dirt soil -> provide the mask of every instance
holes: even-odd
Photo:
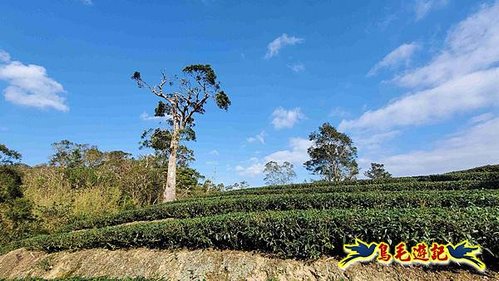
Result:
[[[338,260],[325,258],[314,261],[307,262],[290,259],[279,259],[254,253],[237,251],[201,250],[155,250],[143,248],[125,250],[115,250],[95,249],[70,252],[47,253],[22,249],[15,250],[0,257],[0,278],[12,278],[35,277],[52,278],[77,277],[98,277],[103,276],[119,278],[126,277],[133,277],[160,278],[170,280],[311,280],[464,280],[499,280],[499,273],[489,271],[484,274],[478,274],[472,270],[468,270],[464,267],[459,269],[452,269],[441,267],[432,270],[422,267],[405,267],[398,265],[387,266],[375,263],[359,264],[349,267],[345,272],[337,267]]]

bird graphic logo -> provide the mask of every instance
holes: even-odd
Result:
[[[376,252],[377,244],[373,242],[368,244],[359,239],[355,239],[355,244],[345,244],[343,248],[346,253],[348,254],[346,258],[342,259],[338,264],[340,268],[345,269],[350,265],[356,262],[366,261],[370,261],[376,256]]]
[[[384,242],[377,243],[375,242],[370,243],[364,242],[360,239],[356,238],[354,244],[345,244],[343,248],[347,256],[338,263],[339,268],[344,269],[357,262],[364,262],[373,260],[378,255],[378,262],[388,265],[394,260],[403,265],[420,264],[420,265],[437,264],[444,265],[453,262],[459,264],[466,264],[474,268],[479,271],[485,271],[486,265],[477,257],[481,252],[480,246],[471,244],[467,239],[457,244],[450,243],[446,244],[441,244],[433,242],[431,248],[424,242],[417,243],[416,245],[408,250],[405,242],[400,242],[395,248],[395,253],[391,254],[389,250],[390,245]]]
[[[481,250],[479,246],[475,246],[471,244],[466,240],[454,245],[450,244],[450,243],[446,245],[449,254],[454,262],[459,263],[464,263],[469,265],[480,271],[485,270],[486,266],[482,261],[478,259],[476,255],[481,253]]]

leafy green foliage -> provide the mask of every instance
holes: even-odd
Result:
[[[228,108],[231,104],[231,102],[228,96],[224,91],[221,91],[215,94],[215,99],[217,106],[221,109],[228,110]]]
[[[210,65],[204,65],[198,64],[196,65],[191,65],[184,67],[183,72],[188,74],[193,75],[196,81],[203,81],[210,85],[219,87],[217,81],[217,77],[214,71]]]
[[[353,193],[347,192],[291,194],[281,194],[261,196],[251,195],[240,197],[224,197],[200,200],[194,200],[166,203],[145,208],[126,211],[110,216],[88,220],[79,221],[66,227],[61,231],[68,231],[87,228],[101,227],[126,223],[136,221],[145,221],[172,218],[186,218],[208,216],[236,212],[249,212],[273,210],[331,209],[349,208],[353,209],[372,208],[402,208],[425,207],[436,207],[463,208],[471,206],[490,207],[499,206],[499,189],[493,190],[476,191],[472,193],[466,191],[416,191],[386,192],[382,191],[370,192],[357,192]]]
[[[192,168],[184,166],[180,166],[177,170],[177,189],[179,193],[181,193],[180,197],[187,197],[188,194],[194,191],[200,185],[200,181],[205,178],[198,171]]]
[[[333,181],[352,180],[358,173],[358,166],[356,162],[357,150],[350,137],[345,134],[338,131],[328,123],[324,123],[319,129],[319,131],[310,134],[309,139],[313,142],[312,146],[308,149],[308,153],[311,159],[305,162],[304,166],[315,174],[321,175],[325,181]]]
[[[13,248],[26,247],[48,251],[72,250],[98,247],[111,249],[137,247],[162,248],[209,248],[247,250],[255,250],[275,254],[280,257],[309,258],[316,258],[322,255],[341,255],[343,243],[358,238],[368,241],[388,241],[392,246],[401,241],[412,243],[423,241],[444,243],[467,239],[482,246],[485,250],[485,258],[492,258],[492,253],[499,253],[499,237],[495,233],[499,227],[499,208],[473,208],[469,207],[457,212],[451,209],[439,208],[396,209],[338,210],[333,209],[321,211],[317,210],[245,213],[235,213],[224,215],[169,221],[140,223],[45,236],[41,236],[15,242],[1,249],[3,253]]]
[[[86,144],[80,144],[74,143],[68,140],[62,140],[62,141],[51,144],[55,152],[51,157],[49,161],[50,165],[64,167],[75,167],[84,165],[84,155],[91,147]]]
[[[176,200],[176,181],[177,155],[178,151],[186,150],[185,146],[179,146],[182,134],[188,132],[188,136],[194,136],[193,128],[195,125],[194,118],[195,114],[205,114],[205,106],[209,99],[213,98],[219,108],[227,110],[231,103],[227,94],[221,89],[220,84],[213,68],[209,65],[196,64],[184,67],[182,71],[184,77],[180,78],[175,75],[171,80],[163,72],[161,81],[155,86],[151,86],[143,80],[140,72],[135,71],[130,79],[135,80],[139,88],[147,87],[153,94],[162,99],[158,104],[155,111],[155,115],[164,117],[168,116],[168,123],[171,127],[167,130],[168,134],[156,134],[158,130],[155,131],[149,143],[146,140],[145,145],[151,147],[156,146],[154,138],[162,141],[162,149],[168,156],[168,161],[167,178],[162,200],[163,202]],[[160,133],[165,131],[159,130]]]
[[[391,174],[384,169],[384,164],[375,163],[371,163],[371,168],[364,173],[365,176],[371,179],[379,179],[390,178],[391,176]]]
[[[0,203],[2,203],[16,199],[22,197],[22,192],[20,187],[22,183],[20,174],[17,170],[11,167],[7,166],[0,166]]]
[[[463,172],[413,177],[285,185],[230,191],[168,203],[123,211],[98,217],[91,217],[71,223],[51,235],[41,235],[12,242],[0,249],[4,252],[21,246],[48,251],[72,250],[101,247],[110,249],[139,247],[162,248],[207,248],[251,250],[274,254],[278,256],[305,259],[342,254],[342,245],[357,238],[369,241],[387,241],[393,246],[402,240],[411,244],[422,241],[443,243],[460,241],[466,239],[483,247],[485,263],[495,264],[499,255],[499,238],[496,233],[499,228],[499,173],[487,170],[483,172]],[[20,216],[26,214],[23,221],[29,221],[29,208],[20,204],[14,212]],[[194,181],[197,175],[194,171],[186,170],[185,176]],[[98,168],[108,165],[105,160]]]
[[[274,161],[271,161],[265,164],[264,172],[265,176],[264,180],[267,185],[280,185],[289,184],[296,175],[293,169],[293,164],[286,161],[281,165]]]
[[[20,172],[14,166],[0,166],[0,227],[2,235],[0,237],[0,245],[14,239],[19,239],[24,238],[35,232],[34,230],[38,227],[34,223],[36,219],[33,213],[33,207],[31,202],[25,198],[23,198],[23,193],[21,189],[21,184],[22,184]]]
[[[2,144],[0,144],[0,165],[11,164],[20,160],[22,156],[20,153],[14,150],[9,149],[6,145]]]
[[[160,167],[166,167],[171,153],[171,144],[172,136],[171,131],[166,129],[157,128],[153,129],[145,130],[141,136],[140,149],[149,148],[154,150],[156,158],[156,165]],[[184,145],[180,144],[177,149],[177,165],[182,166],[187,166],[190,162],[194,161],[194,152]],[[181,132],[181,136],[180,141],[184,141],[195,140],[195,136],[194,131],[185,129]]]
[[[289,194],[308,193],[350,192],[380,191],[429,190],[463,190],[486,189],[495,189],[499,188],[499,176],[494,176],[489,180],[479,181],[473,180],[451,181],[438,181],[434,182],[426,181],[405,181],[400,182],[394,181],[385,183],[381,182],[369,184],[364,183],[353,183],[341,185],[330,185],[322,183],[312,184],[296,184],[258,188],[251,188],[229,191],[218,194],[210,194],[204,196],[226,196],[259,195],[285,193]]]

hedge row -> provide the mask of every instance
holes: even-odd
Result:
[[[368,179],[349,181],[335,182],[319,181],[311,183],[292,184],[282,185],[276,185],[259,187],[228,191],[226,193],[238,193],[246,191],[244,190],[259,189],[257,190],[266,189],[272,190],[283,189],[296,189],[300,188],[323,187],[327,186],[330,187],[335,187],[357,185],[374,185],[394,183],[403,183],[428,182],[457,181],[499,181],[499,172],[455,172],[447,174],[441,174],[421,176],[388,178],[372,180]]]
[[[497,258],[499,251],[499,208],[467,208],[458,210],[441,208],[395,209],[336,210],[274,211],[247,213],[235,213],[217,216],[155,222],[147,222],[51,235],[44,235],[15,242],[1,249],[2,253],[16,248],[25,247],[51,252],[55,251],[94,248],[106,248],[110,249],[144,247],[165,249],[170,248],[210,248],[244,250],[254,250],[275,254],[281,257],[291,257],[305,259],[336,255],[342,255],[342,245],[346,242],[352,242],[356,237],[366,241],[385,241],[393,245],[401,241],[411,244],[422,241],[443,243],[451,241],[455,243],[466,239],[483,246],[486,258]]]
[[[476,190],[472,192],[459,190],[461,191],[423,191],[383,192],[379,191],[358,193],[341,193],[281,194],[261,196],[226,197],[207,200],[167,203],[140,209],[131,210],[104,217],[78,221],[64,227],[60,232],[65,232],[74,230],[115,225],[137,221],[147,221],[171,218],[186,218],[207,216],[235,212],[248,212],[274,210],[352,208],[403,208],[426,207],[452,207],[459,208],[473,206],[488,207],[499,206],[499,190]]]
[[[373,184],[369,185],[359,184],[332,186],[320,186],[312,185],[306,186],[290,185],[289,188],[279,188],[275,189],[271,188],[251,188],[212,194],[200,197],[187,199],[182,201],[197,201],[212,197],[217,197],[251,195],[281,194],[285,193],[289,194],[310,193],[350,192],[384,191],[435,190],[463,190],[486,189],[499,189],[499,180],[487,181],[463,180],[461,181],[417,182],[405,182],[383,183]]]

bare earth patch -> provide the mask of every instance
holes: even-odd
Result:
[[[25,249],[19,249],[0,256],[0,278],[42,277],[47,278],[80,277],[94,277],[105,276],[118,278],[130,277],[162,278],[170,280],[351,280],[499,280],[499,272],[489,272],[485,274],[479,274],[464,269],[446,270],[431,270],[421,267],[404,267],[396,265],[386,266],[374,263],[353,265],[345,271],[338,268],[337,260],[328,258],[307,262],[290,259],[280,259],[249,252],[211,250],[155,250],[143,248],[125,250],[116,250],[94,249],[71,252],[60,252],[50,254],[38,251],[29,251]]]

